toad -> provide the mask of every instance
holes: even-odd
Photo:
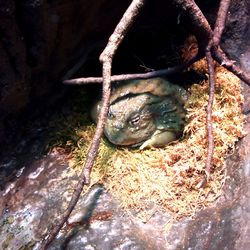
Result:
[[[187,91],[181,87],[171,83],[167,80],[163,78],[158,77],[144,80],[130,80],[112,84],[114,85],[112,90],[109,110],[104,129],[104,133],[110,142],[116,145],[127,146],[140,146],[140,150],[151,146],[156,147],[164,146],[170,142],[178,139],[181,135],[184,128],[185,120],[185,113],[184,105],[187,99]],[[101,101],[97,101],[91,111],[91,116],[96,123],[101,106]]]

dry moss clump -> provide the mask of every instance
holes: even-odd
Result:
[[[97,182],[102,182],[113,195],[121,202],[121,206],[125,209],[131,209],[139,213],[144,219],[156,210],[163,210],[173,213],[175,218],[193,215],[197,210],[210,205],[220,196],[225,178],[224,160],[226,155],[233,150],[235,143],[242,135],[244,117],[241,112],[241,107],[243,100],[240,91],[240,82],[238,78],[223,68],[218,66],[216,69],[216,90],[213,111],[213,121],[215,145],[212,174],[211,179],[205,188],[197,188],[197,185],[203,177],[203,172],[205,165],[207,150],[206,121],[206,108],[208,97],[208,81],[192,85],[190,89],[190,98],[186,104],[187,114],[187,124],[185,128],[183,137],[180,141],[172,143],[164,148],[154,148],[141,151],[127,148],[115,148],[104,140],[101,141],[100,152],[91,175],[92,183]],[[82,138],[73,153],[74,157],[73,159],[76,171],[82,165],[85,159],[89,141],[94,132],[94,127],[90,125],[79,131],[78,132]],[[196,71],[203,73],[206,66],[203,59],[194,65]]]

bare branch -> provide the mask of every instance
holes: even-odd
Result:
[[[110,97],[111,81],[111,70],[112,60],[115,53],[119,45],[123,39],[130,26],[137,16],[140,10],[144,4],[144,0],[133,0],[120,21],[117,26],[115,30],[109,39],[108,43],[101,55],[100,60],[103,64],[103,91],[102,104],[96,130],[91,146],[87,155],[87,159],[84,166],[82,171],[79,177],[79,181],[68,206],[62,217],[58,223],[54,227],[51,231],[47,239],[45,239],[41,246],[42,250],[46,249],[48,246],[54,239],[64,224],[68,219],[78,200],[83,189],[84,185],[89,184],[89,178],[90,172],[93,166],[94,160],[97,154],[101,137],[103,133],[103,130],[108,110]]]
[[[208,142],[207,157],[205,167],[206,175],[208,179],[211,171],[212,161],[213,161],[214,145],[213,129],[212,112],[214,96],[215,88],[215,73],[212,55],[211,50],[212,46],[216,47],[219,45],[224,28],[228,10],[230,5],[230,0],[221,0],[218,12],[214,30],[213,32],[213,36],[210,40],[206,49],[206,57],[208,66],[209,78],[209,98],[207,108],[207,132]]]
[[[128,30],[137,16],[141,9],[144,4],[144,0],[133,0],[131,4],[126,11],[110,37],[107,45],[104,50],[100,56],[100,60],[103,64],[103,87],[102,104],[96,130],[90,151],[87,156],[87,160],[92,157],[92,155],[96,156],[103,131],[104,126],[108,111],[110,98],[111,86],[111,72],[112,62],[114,55],[116,51],[123,39]],[[85,164],[84,171],[84,177],[87,183],[89,183],[89,177],[94,161],[94,157],[89,164]],[[91,151],[92,147],[94,149]]]
[[[235,65],[234,61],[228,59],[228,58],[224,52],[219,48],[218,49],[212,48],[212,54],[214,59],[231,72],[235,74],[237,77],[248,85],[250,86],[250,75],[246,74],[239,66]]]
[[[219,11],[218,9],[217,18],[213,34],[213,46],[218,46],[220,42],[222,34],[224,29],[227,16],[227,15],[231,1],[232,0],[224,0],[220,2]]]
[[[207,157],[205,166],[207,177],[209,176],[211,169],[212,162],[213,158],[214,146],[213,127],[212,118],[212,112],[214,96],[215,88],[215,74],[213,61],[212,56],[210,51],[209,49],[206,53],[206,57],[208,66],[209,78],[209,98],[207,106],[207,132],[208,142]]]
[[[201,58],[201,56],[199,55],[195,55],[192,59],[185,63],[171,68],[153,71],[154,72],[141,73],[133,74],[129,74],[115,75],[111,76],[111,82],[122,81],[136,79],[145,79],[173,74],[184,70],[190,66],[195,62]],[[85,78],[81,78],[66,80],[63,81],[64,84],[69,85],[81,85],[93,83],[102,83],[104,78],[100,77],[87,77]]]

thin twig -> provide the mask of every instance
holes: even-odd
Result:
[[[218,46],[219,45],[224,28],[228,10],[230,5],[230,0],[224,0],[226,1],[221,0],[218,12],[214,30],[211,38],[208,43],[206,50],[206,57],[208,66],[209,78],[209,98],[207,108],[207,136],[208,140],[207,157],[205,165],[205,169],[206,175],[205,179],[202,181],[201,186],[203,186],[209,178],[210,173],[213,159],[214,147],[213,127],[212,114],[213,102],[214,98],[215,86],[215,73],[213,60],[211,52],[212,47],[214,48]]]
[[[248,74],[244,71],[231,60],[229,59],[228,58],[224,52],[219,48],[217,49],[213,47],[212,50],[212,54],[213,58],[225,68],[234,74],[241,80],[245,83],[250,86],[250,75]]]
[[[206,49],[206,57],[208,66],[209,78],[209,98],[207,108],[207,130],[208,142],[207,157],[206,161],[205,168],[207,179],[208,179],[211,171],[212,161],[213,161],[214,145],[213,129],[212,114],[213,102],[214,98],[215,86],[215,73],[212,55],[211,52],[212,47],[218,46],[220,42],[221,38],[225,25],[227,15],[230,4],[230,0],[221,0],[214,29],[212,38],[210,40]]]
[[[230,6],[231,0],[221,0],[220,3],[219,9],[217,15],[217,17],[213,33],[213,46],[218,46],[220,42],[222,34],[224,30],[227,16],[228,11]],[[211,51],[211,48],[210,49]]]
[[[100,61],[102,62],[103,66],[103,89],[102,106],[100,112],[96,130],[90,149],[87,155],[87,159],[84,166],[82,171],[79,177],[79,181],[71,198],[71,200],[67,208],[59,222],[58,222],[50,232],[49,236],[44,240],[40,248],[40,249],[45,250],[48,246],[54,239],[57,235],[60,230],[68,219],[78,200],[83,189],[84,185],[89,184],[89,178],[91,170],[93,166],[94,160],[97,154],[101,137],[103,133],[103,130],[108,110],[109,104],[111,84],[111,72],[112,60],[117,49],[124,37],[130,26],[137,16],[141,9],[144,4],[144,0],[133,0],[116,27],[113,33],[109,39],[108,43],[100,57]]]
[[[112,61],[116,51],[130,27],[142,8],[144,4],[144,0],[133,0],[132,2],[124,14],[122,18],[116,27],[113,33],[110,37],[108,43],[106,47],[100,56],[100,60],[103,64],[103,85],[102,106],[100,112],[100,117],[98,119],[96,134],[100,129],[100,135],[98,135],[98,139],[99,139],[94,152],[93,152],[96,156],[99,145],[100,138],[103,132],[104,124],[107,116],[109,104],[111,87],[111,73]],[[88,184],[90,177],[89,179],[90,172],[94,162],[94,159],[90,164],[85,166],[84,171],[84,176]],[[98,123],[101,126],[98,129]],[[101,116],[101,113],[103,113],[103,116]],[[94,140],[97,136],[94,136]],[[90,154],[89,152],[87,158]]]
[[[115,75],[111,76],[111,82],[122,81],[136,79],[145,79],[173,74],[184,70],[190,66],[201,58],[202,57],[198,54],[191,59],[187,62],[180,65],[165,69],[144,73],[127,74]],[[81,85],[93,83],[102,83],[104,78],[100,77],[87,77],[85,78],[81,78],[66,80],[63,81],[64,84],[69,85]]]
[[[213,131],[212,112],[213,104],[215,88],[215,73],[213,61],[210,49],[212,49],[208,47],[208,51],[206,52],[206,56],[208,68],[209,78],[209,97],[207,107],[207,136],[208,140],[207,157],[205,165],[206,176],[207,178],[205,179],[208,179],[210,174],[213,157],[214,149],[214,142]]]

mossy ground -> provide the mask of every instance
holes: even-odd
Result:
[[[197,188],[198,183],[203,179],[207,150],[206,115],[206,108],[208,97],[208,84],[207,80],[192,85],[189,90],[190,98],[186,104],[187,114],[187,122],[183,136],[179,141],[170,144],[163,148],[155,148],[144,150],[138,150],[127,148],[119,148],[112,145],[105,139],[101,141],[99,153],[91,174],[92,184],[97,182],[103,183],[113,196],[117,198],[124,209],[131,209],[137,212],[140,217],[145,220],[158,209],[172,213],[175,219],[185,216],[191,216],[200,209],[212,205],[221,194],[223,185],[225,181],[225,158],[234,148],[235,143],[243,134],[243,125],[244,117],[241,112],[241,107],[243,100],[240,91],[240,80],[222,67],[216,66],[216,90],[213,111],[213,122],[215,146],[212,172],[208,184],[203,188]],[[65,150],[70,154],[69,161],[74,171],[81,171],[90,144],[94,133],[95,127],[88,118],[86,105],[80,102],[80,106],[75,102],[75,108],[68,117],[64,117],[59,121],[60,125],[52,143],[53,147]],[[201,60],[192,66],[199,74],[207,74],[205,60]]]

